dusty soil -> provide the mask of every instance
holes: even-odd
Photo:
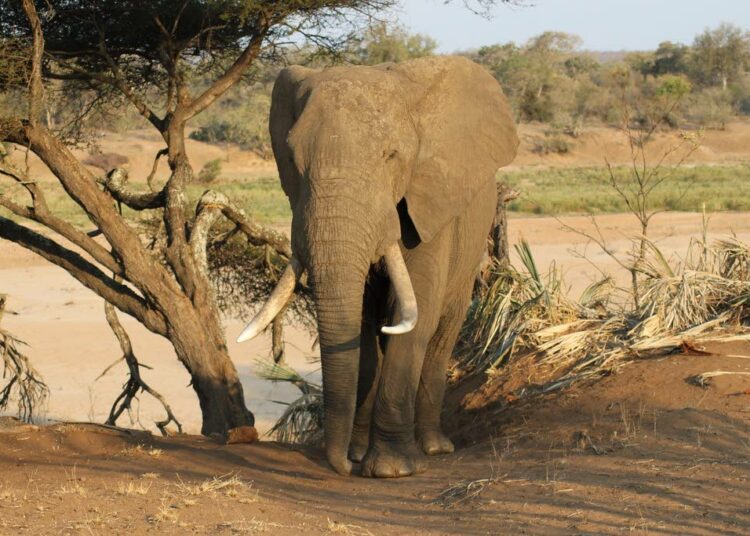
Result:
[[[475,416],[473,433],[457,432],[465,444],[453,455],[431,459],[427,473],[406,479],[382,481],[336,476],[326,467],[319,450],[290,448],[268,442],[251,445],[220,446],[197,436],[166,438],[90,425],[25,426],[8,419],[0,420],[0,534],[129,534],[158,533],[381,534],[616,534],[625,532],[683,534],[747,534],[750,529],[750,427],[750,380],[742,376],[724,376],[703,389],[688,382],[691,376],[713,369],[748,372],[750,361],[737,357],[676,356],[631,364],[619,374],[534,403],[513,406],[499,413],[486,409]],[[722,352],[750,356],[750,344],[723,348]]]

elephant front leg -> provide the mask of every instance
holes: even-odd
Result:
[[[456,301],[448,307],[427,349],[417,396],[415,421],[417,441],[422,451],[428,455],[448,454],[454,452],[454,446],[451,440],[443,433],[441,425],[441,414],[446,386],[446,377],[449,360],[461,329],[470,300],[470,293]]]
[[[400,477],[422,472],[426,469],[426,460],[415,441],[414,412],[419,376],[427,344],[419,334],[413,333],[390,337],[387,344],[379,386],[375,397],[369,448],[362,462],[362,475],[370,477]]]

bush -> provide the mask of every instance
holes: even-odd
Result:
[[[699,93],[691,95],[686,107],[686,116],[688,120],[698,126],[710,129],[724,130],[727,124],[733,116],[733,111],[729,94],[717,88],[710,88]]]
[[[197,181],[203,184],[207,184],[212,182],[218,178],[221,172],[222,166],[220,159],[214,159],[205,163],[199,173],[197,177]]]
[[[558,134],[554,134],[541,138],[535,138],[532,143],[533,143],[532,151],[540,155],[555,154],[566,154],[570,152],[571,148],[571,144],[562,136]]]
[[[256,129],[251,129],[244,125],[240,125],[233,122],[221,120],[207,124],[190,133],[189,138],[208,143],[235,143],[243,149],[252,151],[265,160],[270,159],[272,154],[270,139],[266,133],[260,132]]]
[[[264,159],[270,159],[272,155],[270,136],[268,130],[268,120],[270,109],[270,87],[257,85],[239,90],[225,99],[215,114],[204,118],[200,127],[189,135],[190,139],[211,143],[232,143],[238,145],[242,149],[251,151]]]

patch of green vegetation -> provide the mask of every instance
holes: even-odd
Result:
[[[571,213],[612,213],[629,211],[624,201],[610,185],[608,171],[602,167],[560,168],[528,169],[498,172],[498,179],[506,182],[521,193],[520,197],[509,204],[509,210],[513,212],[552,215]],[[650,196],[653,209],[683,211],[701,211],[704,205],[706,211],[750,211],[750,165],[713,166],[703,165],[662,171],[667,178]],[[624,166],[613,170],[618,177],[626,177],[632,170]]]
[[[275,176],[244,181],[219,181],[208,186],[203,184],[191,184],[187,190],[191,207],[195,206],[200,196],[209,188],[223,193],[250,216],[262,224],[276,224],[291,221],[291,212],[288,200]],[[93,226],[83,211],[65,192],[58,183],[44,183],[42,187],[48,204],[53,213],[80,228],[90,230]],[[5,195],[20,204],[27,205],[29,201],[28,194],[20,187],[3,184],[0,188],[0,194]],[[146,211],[140,214],[123,206],[123,212],[128,219],[135,220],[151,211]],[[0,208],[0,215],[20,221],[7,210]],[[142,185],[134,185],[137,189]]]
[[[625,203],[610,186],[608,172],[603,166],[582,168],[562,168],[528,169],[498,172],[498,180],[505,181],[521,192],[521,196],[509,204],[510,212],[525,214],[554,215],[577,213],[614,213],[627,211]],[[728,211],[750,211],[750,165],[684,167],[674,170],[670,178],[654,191],[651,197],[654,209],[701,212],[704,204],[707,212]],[[210,188],[223,193],[261,224],[277,224],[291,221],[291,209],[276,176],[249,180],[220,180],[210,185],[192,184],[187,188],[192,207],[204,191]],[[49,206],[55,214],[84,229],[90,228],[91,224],[79,206],[72,201],[58,184],[43,184]],[[19,202],[26,203],[25,191],[18,187],[11,187],[4,193]],[[615,169],[615,173],[622,176],[633,171],[624,167]],[[136,213],[123,207],[127,217],[137,219]],[[2,210],[4,217],[10,214]]]

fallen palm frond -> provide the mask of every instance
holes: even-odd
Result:
[[[708,384],[710,379],[716,377],[730,375],[750,376],[750,372],[732,371],[725,371],[717,370],[715,371],[710,371],[699,374],[689,379],[694,383],[702,387],[706,387]]]
[[[512,399],[536,392],[550,392],[582,379],[609,373],[631,360],[645,354],[665,353],[694,344],[698,340],[735,336],[748,322],[747,305],[750,301],[750,249],[736,239],[718,241],[712,246],[693,240],[684,261],[670,262],[653,242],[645,239],[646,255],[642,268],[642,295],[637,309],[628,309],[629,300],[613,299],[616,290],[608,277],[587,287],[577,302],[566,295],[558,272],[553,265],[545,277],[539,272],[528,245],[523,242],[517,247],[522,269],[506,264],[493,266],[488,287],[472,304],[456,350],[452,374],[454,378],[486,372],[490,380],[506,381]]]
[[[12,399],[16,400],[18,417],[26,422],[31,422],[36,414],[43,405],[49,393],[49,389],[27,358],[17,348],[24,343],[0,327],[0,353],[3,368],[0,386],[0,411],[7,409]],[[0,320],[4,311],[6,299],[5,295],[0,295]]]

